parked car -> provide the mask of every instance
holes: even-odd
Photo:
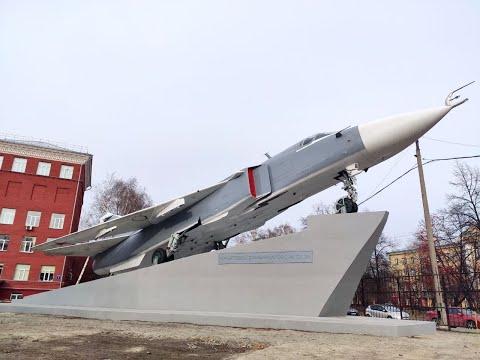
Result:
[[[449,307],[448,310],[448,319],[451,327],[464,327],[468,328],[473,329],[480,327],[480,316],[470,309],[468,309],[457,307]],[[439,317],[439,312],[435,310],[427,311],[426,315],[427,319],[431,321],[437,321]]]
[[[401,311],[396,307],[392,305],[384,304],[377,304],[373,305],[369,305],[365,311],[365,316],[370,317],[384,318],[397,319],[403,319],[408,320],[410,317],[408,313]]]
[[[357,310],[353,308],[349,308],[347,312],[347,315],[356,316],[358,316],[358,312]]]

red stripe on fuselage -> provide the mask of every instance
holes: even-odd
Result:
[[[248,171],[248,176],[250,191],[252,196],[255,197],[256,197],[256,192],[255,181],[254,177],[253,168],[249,168]]]

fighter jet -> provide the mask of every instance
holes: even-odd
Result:
[[[341,182],[347,195],[337,203],[337,212],[357,212],[357,194],[354,178],[359,174],[397,154],[420,138],[453,109],[469,99],[457,100],[459,96],[453,96],[460,88],[447,95],[444,106],[388,117],[338,131],[317,133],[298,142],[273,157],[267,154],[267,160],[261,164],[242,169],[216,184],[194,192],[124,216],[109,214],[101,218],[101,223],[90,228],[35,246],[34,251],[43,251],[49,255],[89,256],[94,258],[93,269],[99,275],[112,274],[133,270],[219,249],[225,248],[229,239],[243,232],[260,227],[267,221],[307,198]]]

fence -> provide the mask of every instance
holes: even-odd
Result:
[[[442,306],[436,303],[433,275],[429,274],[413,275],[395,275],[391,274],[379,276],[370,276],[364,275],[358,287],[352,302],[352,307],[356,309],[360,315],[389,318],[435,321],[440,325],[452,327],[480,328],[480,301],[480,273],[471,273],[467,274],[457,273],[440,275],[441,289],[440,294],[443,300],[447,323],[442,323],[441,316]]]

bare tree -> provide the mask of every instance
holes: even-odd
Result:
[[[326,215],[335,214],[335,208],[334,204],[328,205],[322,202],[313,205],[312,208],[312,212],[308,215]],[[307,217],[301,217],[300,219],[300,223],[301,223],[304,230],[307,226]]]
[[[480,282],[480,220],[479,216],[480,206],[480,172],[478,168],[469,166],[458,161],[453,172],[453,179],[450,183],[453,187],[454,192],[447,195],[448,204],[446,208],[439,211],[432,216],[432,226],[440,275],[443,280],[443,286],[448,298],[455,306],[459,305],[465,300],[473,307],[478,308],[480,304],[479,292]],[[428,245],[425,233],[425,226],[422,221],[419,229],[417,238],[414,244],[423,260],[420,265],[422,273],[431,273],[430,260],[428,254]],[[428,286],[429,278],[425,277]]]
[[[370,303],[382,303],[390,300],[392,292],[390,286],[391,284],[392,274],[390,270],[388,253],[394,249],[394,245],[391,239],[382,233],[376,246],[373,251],[359,285],[357,288],[353,301],[357,304],[365,307]]]
[[[447,208],[441,211],[439,215],[442,221],[438,225],[438,232],[437,236],[440,247],[436,250],[439,254],[439,264],[446,275],[444,280],[449,296],[454,299],[454,305],[458,305],[465,300],[473,307],[478,308],[480,304],[480,300],[478,290],[480,286],[480,254],[479,250],[480,244],[480,169],[457,161],[453,173],[453,179],[450,183],[455,191],[447,196],[448,204]]]
[[[244,244],[253,241],[276,237],[293,233],[297,231],[293,226],[288,223],[284,223],[271,228],[263,229],[255,229],[244,233],[239,235],[232,239],[231,244],[234,246],[240,244]]]
[[[81,227],[84,228],[92,226],[98,223],[101,216],[109,212],[118,215],[125,215],[142,209],[152,205],[152,200],[146,192],[145,188],[140,186],[137,179],[133,177],[126,179],[119,178],[114,174],[109,174],[103,182],[95,188],[93,202],[84,214],[82,214]]]
[[[480,231],[480,167],[472,167],[465,163],[457,162],[453,173],[454,179],[450,183],[454,188],[455,192],[446,196],[449,202],[449,206],[448,210],[456,216],[463,227],[462,232],[475,228]]]
[[[395,247],[393,241],[383,233],[382,233],[373,252],[371,257],[367,268],[365,274],[372,277],[377,278],[388,275],[390,270],[389,265],[389,261],[388,252],[392,252]]]

